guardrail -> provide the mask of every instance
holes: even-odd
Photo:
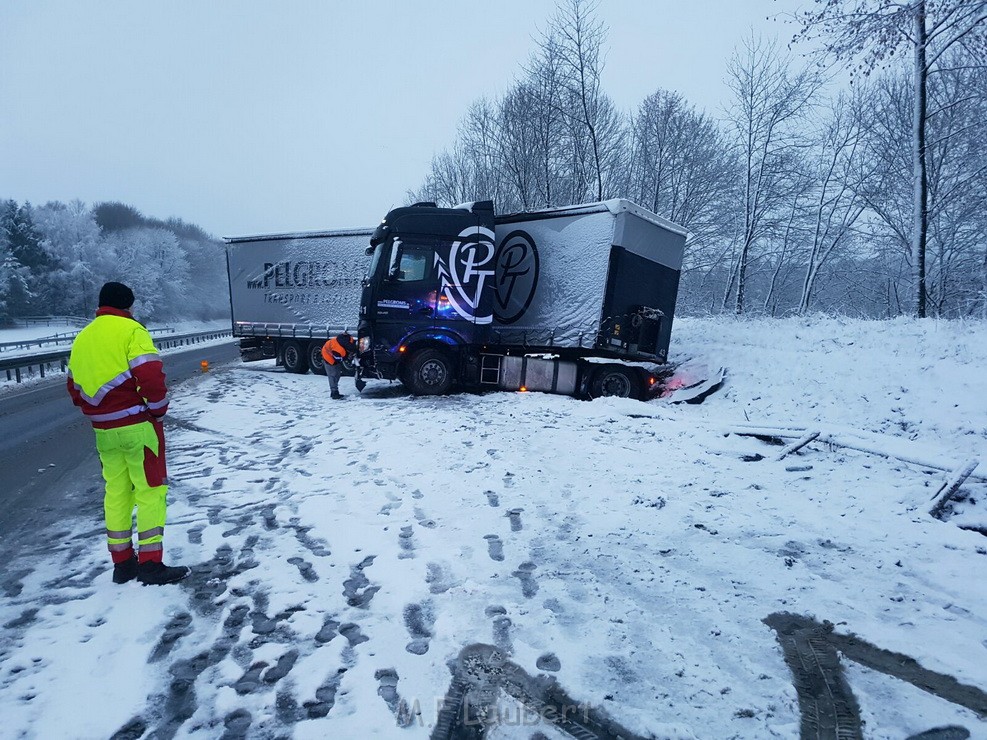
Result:
[[[60,372],[66,372],[70,350],[65,349],[57,351],[27,355],[0,360],[0,372],[5,372],[7,381],[15,380],[18,384],[23,381],[23,370],[30,376],[34,376],[35,367],[40,377],[44,378],[46,373],[56,369]],[[206,341],[232,336],[231,329],[224,329],[161,337],[156,337],[155,342],[159,350],[195,344]]]
[[[83,317],[69,316],[27,316],[23,317],[15,317],[11,319],[11,324],[16,325],[30,326],[43,324],[47,326],[54,324],[64,324],[75,325],[81,327],[85,326],[91,319]]]
[[[23,340],[11,342],[4,342],[0,343],[0,353],[8,350],[17,349],[27,349],[36,346],[40,348],[46,345],[51,344],[57,345],[73,341],[78,332],[66,332],[28,340]],[[156,334],[169,332],[174,333],[175,329],[172,327],[159,327],[147,329],[152,334]]]

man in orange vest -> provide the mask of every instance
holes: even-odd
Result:
[[[343,397],[339,391],[338,384],[343,371],[343,358],[348,357],[352,359],[356,352],[356,345],[350,333],[345,332],[339,335],[332,337],[322,346],[322,357],[331,391],[331,398],[337,400]]]
[[[104,510],[108,548],[114,565],[112,582],[122,584],[136,578],[144,585],[163,585],[178,582],[191,574],[185,566],[169,567],[162,563],[167,484],[164,435],[162,420],[168,409],[168,398],[162,362],[147,330],[129,313],[136,297],[128,286],[110,281],[101,288],[96,318],[79,332],[72,345],[68,369],[67,388],[72,399],[93,425],[105,484]],[[133,514],[136,506],[138,554],[133,547]]]

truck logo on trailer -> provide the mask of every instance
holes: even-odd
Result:
[[[495,285],[495,314],[499,324],[512,324],[524,315],[533,300],[538,282],[540,265],[538,251],[534,241],[525,231],[517,230],[507,235],[498,248],[495,263],[496,268]]]
[[[435,259],[441,283],[442,295],[457,314],[466,320],[480,324],[492,323],[493,313],[479,314],[477,312],[487,279],[494,275],[494,235],[492,231],[483,227],[469,227],[461,232],[451,244],[447,265],[436,252]]]

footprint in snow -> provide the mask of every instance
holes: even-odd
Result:
[[[420,655],[427,653],[429,646],[429,641],[433,635],[432,628],[434,624],[434,616],[431,603],[426,601],[419,604],[409,604],[403,609],[404,623],[412,639],[406,646],[406,650],[410,653]]]
[[[369,638],[363,635],[358,625],[354,623],[347,623],[339,627],[339,632],[348,642],[350,647],[354,647],[369,640]]]
[[[488,553],[490,558],[495,561],[504,561],[503,543],[499,536],[492,534],[484,535],[484,539],[487,540],[488,546]]]
[[[421,508],[415,507],[414,512],[416,520],[420,526],[429,529],[435,528],[437,526],[435,520],[428,518],[422,510]]]
[[[407,704],[398,694],[397,687],[399,676],[393,668],[376,670],[375,678],[378,682],[378,695],[382,697],[388,707],[395,716],[400,727],[408,727],[415,717],[409,712]]]
[[[288,559],[288,562],[298,567],[301,577],[307,582],[316,582],[320,579],[313,567],[312,563],[306,561],[299,557],[293,557]]]
[[[506,610],[503,606],[497,605],[486,607],[485,612],[486,617],[492,617],[492,623],[493,643],[499,648],[506,653],[513,653],[513,647],[511,635],[512,620],[506,615]]]
[[[263,677],[263,681],[268,684],[272,684],[276,683],[286,676],[293,668],[299,656],[299,650],[293,649],[282,655],[274,666],[264,673]]]
[[[453,584],[445,572],[444,568],[440,565],[436,563],[428,563],[426,577],[426,582],[429,586],[430,593],[435,594],[444,593],[450,589]]]
[[[527,561],[518,566],[518,569],[511,574],[516,577],[521,581],[522,593],[525,598],[532,598],[538,591],[538,585],[534,577],[534,572],[537,567],[533,562]]]
[[[351,567],[350,577],[343,582],[344,589],[343,593],[348,605],[362,608],[367,606],[380,588],[379,586],[372,586],[364,573],[365,569],[373,564],[376,556],[366,556],[359,564]]]
[[[399,559],[407,559],[414,558],[415,547],[413,537],[413,529],[411,525],[401,527],[399,535],[399,545],[401,551],[398,556]]]

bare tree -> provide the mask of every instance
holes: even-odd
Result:
[[[801,13],[802,29],[795,39],[810,39],[818,33],[825,39],[825,51],[839,59],[858,59],[859,70],[867,74],[904,48],[910,48],[913,58],[912,135],[911,139],[913,200],[911,245],[916,287],[915,312],[920,318],[927,315],[926,257],[928,234],[928,157],[926,137],[929,119],[928,100],[928,78],[940,68],[940,62],[951,48],[960,47],[970,52],[972,58],[984,59],[987,52],[984,28],[987,17],[987,0],[914,0],[895,2],[891,0],[815,0],[823,7]]]
[[[727,83],[733,96],[730,120],[743,178],[741,199],[742,221],[733,269],[724,296],[724,305],[735,287],[734,312],[744,313],[748,274],[755,246],[775,230],[790,198],[794,166],[806,145],[801,128],[822,83],[818,73],[810,69],[792,70],[792,60],[779,52],[776,44],[753,38],[734,54],[728,65]]]
[[[569,152],[572,172],[577,176],[574,199],[582,199],[585,194],[593,194],[598,201],[607,195],[618,171],[622,149],[623,125],[618,111],[602,90],[601,75],[603,67],[602,46],[606,37],[606,27],[592,16],[596,9],[596,0],[562,0],[546,34],[540,42],[543,56],[550,56],[557,64],[561,111],[567,121],[571,139]]]
[[[862,135],[860,114],[864,97],[858,93],[853,101],[841,93],[833,104],[831,116],[822,133],[822,137],[817,150],[815,199],[811,212],[811,235],[798,311],[802,315],[808,311],[816,282],[823,267],[839,247],[846,247],[852,236],[852,230],[865,208],[859,193],[862,176],[860,160]]]
[[[549,35],[541,43],[525,69],[526,77],[525,81],[532,93],[530,114],[535,144],[530,154],[535,161],[537,199],[539,206],[550,207],[559,203],[558,185],[563,176],[565,115],[562,104],[562,73],[559,46],[555,38]]]
[[[520,209],[527,210],[533,206],[537,197],[537,178],[539,166],[538,148],[540,144],[534,111],[537,105],[537,93],[526,82],[514,86],[505,96],[498,106],[498,147],[501,159],[501,168],[512,193],[512,199]]]
[[[643,100],[632,122],[628,171],[630,176],[626,192],[651,210],[687,228],[692,234],[693,240],[703,241],[721,233],[725,202],[734,183],[733,160],[725,137],[711,118],[697,111],[678,94],[660,90]]]

